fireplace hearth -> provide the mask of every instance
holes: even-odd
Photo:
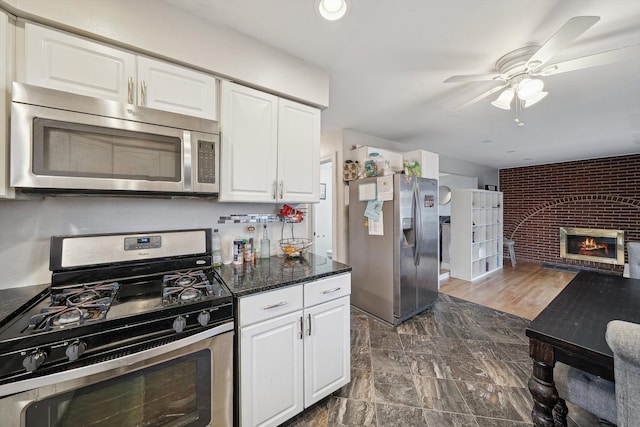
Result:
[[[597,229],[564,227],[560,227],[560,257],[567,259],[571,259],[604,263],[620,265],[624,265],[624,231],[620,230]]]

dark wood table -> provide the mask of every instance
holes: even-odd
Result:
[[[614,382],[613,355],[605,340],[607,322],[618,319],[640,324],[640,280],[625,278],[618,276],[584,271],[579,273],[551,303],[532,321],[525,331],[530,340],[530,355],[533,360],[533,373],[528,385],[534,400],[532,419],[535,426],[553,427],[553,409],[560,399],[553,380],[553,367],[558,361]],[[562,404],[556,409],[566,415],[567,408]]]

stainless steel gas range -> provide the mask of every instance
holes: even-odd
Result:
[[[210,229],[52,237],[50,264],[52,275],[51,286],[0,323],[0,418],[5,425],[32,427],[37,426],[225,426],[233,424],[233,303],[232,296],[211,265]]]

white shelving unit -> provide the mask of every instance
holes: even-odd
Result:
[[[474,280],[503,267],[503,196],[502,192],[470,189],[461,189],[452,191],[451,212],[451,276],[470,281]]]

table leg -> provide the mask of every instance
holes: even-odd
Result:
[[[554,423],[555,427],[567,427],[567,420],[566,418],[568,413],[568,409],[565,402],[563,398],[559,398],[558,401],[554,407],[553,411]]]
[[[558,401],[558,393],[553,380],[553,370],[555,363],[554,349],[551,345],[532,339],[530,339],[530,355],[533,360],[533,374],[528,384],[529,389],[533,397],[534,401],[532,412],[532,421],[536,427],[554,427],[553,409]]]

